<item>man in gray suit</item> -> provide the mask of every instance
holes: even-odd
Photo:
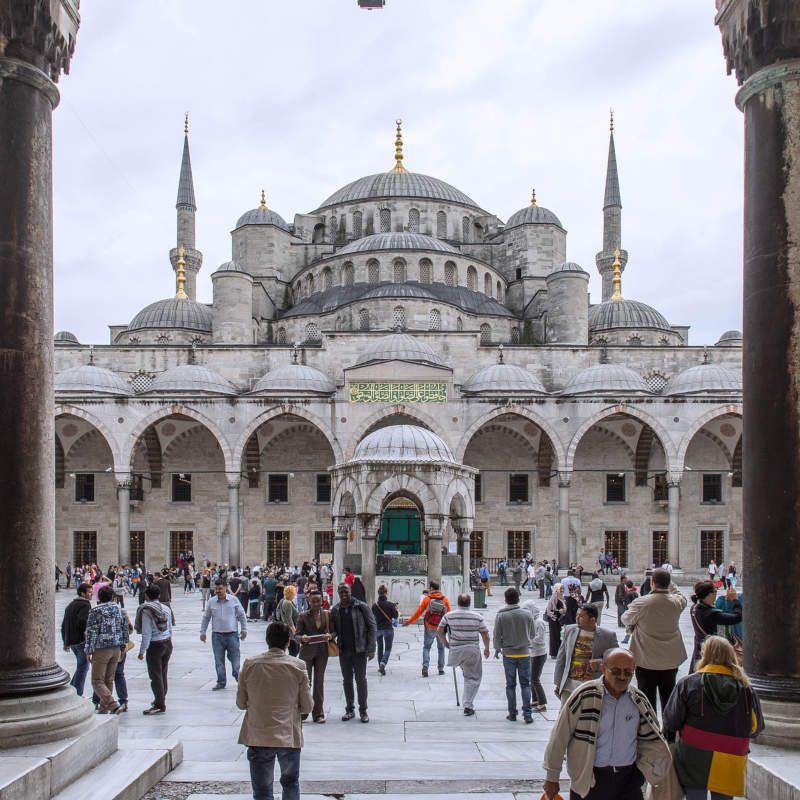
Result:
[[[554,673],[554,694],[562,700],[562,707],[574,690],[582,683],[599,678],[603,654],[610,649],[618,647],[617,633],[597,626],[598,614],[596,606],[586,605],[577,610],[577,625],[569,625],[564,628],[564,636],[557,655]]]

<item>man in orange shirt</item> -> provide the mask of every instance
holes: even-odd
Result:
[[[437,641],[438,659],[438,675],[444,675],[445,657],[445,648],[443,642],[437,638],[436,633],[440,622],[443,616],[452,610],[449,601],[440,591],[440,584],[434,580],[430,581],[428,594],[424,597],[415,611],[404,624],[410,625],[423,616],[424,628],[424,634],[422,660],[422,676],[427,678],[428,674],[431,647],[435,639]]]

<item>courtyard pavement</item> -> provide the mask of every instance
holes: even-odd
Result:
[[[301,773],[303,798],[335,794],[358,800],[414,793],[421,799],[483,791],[485,800],[539,800],[543,778],[542,757],[559,704],[552,694],[554,660],[547,660],[542,681],[548,696],[548,712],[534,715],[533,725],[507,722],[502,661],[491,658],[485,662],[482,686],[476,700],[476,716],[467,718],[456,704],[452,668],[439,677],[434,665],[429,678],[421,677],[422,627],[398,628],[386,676],[379,676],[375,660],[368,667],[370,724],[339,721],[345,707],[337,659],[329,662],[325,683],[326,725],[305,723]],[[137,647],[129,653],[126,668],[130,711],[120,716],[120,738],[177,738],[183,742],[184,761],[146,797],[204,800],[224,794],[229,798],[251,798],[245,748],[236,742],[243,714],[235,705],[236,682],[230,680],[225,691],[211,692],[216,681],[210,644],[199,642],[200,592],[185,594],[176,584],[173,604],[176,620],[166,713],[152,718],[141,715],[152,699],[144,661],[136,660]],[[242,658],[265,650],[265,622],[250,623],[248,638],[242,643]],[[502,588],[497,587],[484,612],[490,629],[501,602]],[[56,594],[56,621],[59,628],[64,608],[75,592],[62,590]],[[614,605],[603,613],[602,626],[623,632],[617,626]],[[74,666],[73,656],[57,648],[58,662],[71,672]],[[688,651],[692,635],[689,614],[684,613],[681,624]],[[541,609],[545,608],[537,592],[524,592],[523,599],[534,598]],[[127,607],[132,618],[137,604],[128,598]],[[92,691],[87,678],[87,695]]]

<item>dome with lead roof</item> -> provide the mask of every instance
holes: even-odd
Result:
[[[466,394],[498,394],[518,393],[531,394],[547,394],[546,390],[539,379],[525,369],[515,365],[507,364],[494,364],[480,370],[471,376],[462,386],[462,392]]]
[[[743,343],[743,336],[741,331],[735,330],[730,330],[723,333],[720,337],[715,346],[720,347],[741,347]]]
[[[622,328],[627,329],[652,329],[673,332],[669,323],[663,315],[651,306],[639,301],[623,299],[611,299],[590,307],[588,318],[590,332],[595,332]]]
[[[362,366],[373,363],[390,361],[394,360],[415,363],[423,363],[438,367],[445,366],[429,345],[408,334],[400,333],[395,333],[383,337],[369,345],[354,366]]]
[[[145,307],[134,317],[128,327],[126,333],[144,329],[182,329],[207,333],[211,333],[212,326],[213,312],[207,305],[188,299],[169,298],[164,300],[157,301]]]
[[[116,373],[108,369],[92,365],[83,365],[67,369],[55,376],[54,387],[56,393],[92,393],[116,396],[130,396],[132,392],[124,380]]]
[[[274,394],[279,393],[320,394],[329,395],[336,391],[336,385],[329,377],[322,372],[309,366],[298,364],[286,364],[268,372],[260,379],[253,388],[252,393]]]
[[[369,235],[351,242],[336,252],[337,256],[356,253],[386,250],[414,250],[440,252],[458,255],[459,251],[443,240],[423,234],[406,232],[397,232],[395,233],[381,233]]]
[[[509,218],[505,226],[506,230],[525,224],[543,224],[554,225],[564,230],[563,226],[561,222],[554,212],[544,207],[540,206],[536,203],[535,192],[533,192],[531,202],[528,206],[517,211]]]
[[[449,447],[439,436],[424,428],[412,425],[395,425],[381,428],[368,435],[357,445],[352,461],[382,462],[455,463],[455,459]]]
[[[227,273],[231,272],[244,274],[249,276],[249,274],[245,268],[235,260],[222,263],[212,274],[213,275],[220,273]]]
[[[742,381],[741,374],[719,364],[701,364],[684,370],[671,378],[665,391],[666,395],[687,395],[713,393],[742,393]]]
[[[288,224],[278,213],[267,207],[264,192],[262,189],[261,196],[261,201],[259,206],[244,213],[236,222],[235,230],[247,225],[272,225],[288,232],[289,228]]]
[[[227,395],[237,395],[237,389],[227,380],[210,368],[201,365],[187,364],[170,368],[156,376],[148,392],[191,393],[197,393]]]
[[[616,393],[624,393],[651,394],[643,378],[631,369],[622,365],[612,364],[597,364],[579,372],[570,380],[560,394],[568,396],[591,394]]]
[[[59,331],[54,336],[54,343],[59,344],[67,345],[74,344],[80,344],[80,343],[76,335],[68,331]]]

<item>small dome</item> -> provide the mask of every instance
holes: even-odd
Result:
[[[131,392],[129,387],[118,374],[108,369],[90,365],[83,365],[67,369],[55,376],[54,385],[55,393],[95,393],[116,396],[130,396]]]
[[[437,299],[436,295],[425,285],[417,283],[384,283],[371,289],[361,296],[360,300],[375,299],[400,298],[433,299]]]
[[[469,378],[462,386],[462,393],[504,393],[515,392],[530,394],[547,394],[546,390],[540,381],[528,371],[518,366],[507,364],[495,364],[478,371]]]
[[[449,446],[437,435],[422,427],[410,425],[395,425],[381,428],[365,437],[357,446],[352,461],[386,462],[443,462],[456,463]]]
[[[72,332],[66,331],[58,331],[54,336],[54,342],[64,344],[80,344],[78,339]]]
[[[260,393],[271,394],[291,392],[298,393],[331,394],[336,391],[336,385],[329,377],[322,372],[309,366],[298,364],[287,364],[270,371],[259,380],[253,388],[252,393]]]
[[[654,329],[668,331],[672,331],[668,321],[660,312],[645,303],[633,300],[608,300],[602,303],[590,307],[588,319],[590,332],[594,332],[619,328],[632,329]]]
[[[720,347],[737,347],[742,346],[743,340],[742,332],[737,330],[730,330],[723,333],[720,337],[715,346]]]
[[[128,327],[127,332],[143,329],[183,329],[207,333],[211,333],[213,313],[209,306],[187,299],[170,298],[152,303],[140,311],[133,319]]]
[[[236,222],[235,229],[241,228],[246,225],[273,225],[285,231],[289,232],[289,227],[286,221],[276,212],[264,206],[260,206],[244,213]]]
[[[416,363],[424,363],[439,367],[445,366],[427,343],[422,342],[410,335],[402,333],[394,333],[379,339],[366,348],[363,355],[353,366],[361,366],[377,362],[385,362],[395,360]]]
[[[716,364],[702,364],[687,369],[679,373],[671,379],[665,391],[666,395],[682,395],[708,393],[740,393],[742,389],[742,380],[741,375],[726,367]]]
[[[200,365],[188,364],[170,368],[156,376],[148,392],[167,392],[176,393],[195,392],[208,394],[231,395],[237,394],[236,388],[228,381],[210,368]]]
[[[529,205],[511,215],[506,224],[505,229],[508,230],[515,227],[526,224],[544,224],[555,225],[563,230],[563,225],[557,216],[550,210],[541,206],[535,205]]]
[[[459,251],[444,241],[431,236],[417,233],[398,232],[396,233],[381,233],[369,235],[351,242],[336,252],[336,256],[355,253],[385,250],[417,250],[450,253],[458,255]]]
[[[560,273],[579,273],[588,276],[588,272],[575,262],[563,262],[563,263],[554,268],[549,275],[554,275]]]
[[[563,395],[570,395],[613,393],[636,393],[651,394],[643,378],[631,369],[622,365],[608,364],[598,364],[581,371],[571,379],[561,393]]]
[[[423,174],[405,171],[380,173],[359,178],[335,192],[320,205],[320,209],[330,206],[362,200],[395,197],[414,198],[422,198],[430,200],[440,200],[479,209],[475,201],[459,190],[442,180]]]
[[[230,260],[232,261],[225,262],[218,267],[212,275],[220,273],[231,272],[240,273],[250,276],[246,269],[235,260]]]

